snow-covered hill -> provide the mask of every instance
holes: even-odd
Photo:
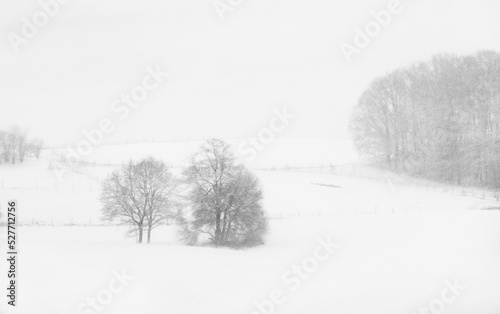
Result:
[[[300,138],[276,138],[266,144],[259,142],[254,145],[247,139],[229,139],[225,141],[232,145],[236,156],[241,162],[252,168],[312,167],[333,164],[355,163],[359,159],[350,141],[344,140]],[[136,159],[149,156],[153,156],[175,166],[183,166],[188,156],[196,150],[203,142],[198,140],[193,141],[153,142],[93,146],[90,155],[81,154],[76,148],[58,149],[49,150],[54,154],[66,156],[75,156],[88,162],[112,164],[121,164],[131,159]]]
[[[175,313],[179,314],[246,313],[266,313],[259,310],[277,289],[283,293],[284,301],[267,313],[373,313],[388,314],[415,313],[439,300],[448,283],[457,280],[464,288],[452,303],[446,303],[446,313],[463,314],[476,313],[493,314],[500,306],[496,293],[500,288],[500,233],[496,227],[500,222],[500,211],[478,210],[498,205],[493,198],[461,193],[452,193],[452,188],[413,180],[361,166],[327,167],[313,169],[255,170],[264,190],[264,208],[270,218],[270,231],[265,245],[247,250],[216,249],[204,247],[188,247],[179,242],[175,224],[154,229],[152,245],[138,245],[125,236],[126,228],[101,224],[99,208],[100,182],[127,157],[138,158],[149,155],[181,165],[186,152],[197,147],[197,143],[151,144],[99,147],[95,153],[96,162],[60,169],[52,151],[46,152],[42,159],[14,165],[0,164],[0,204],[6,204],[7,199],[18,199],[18,219],[25,225],[18,228],[21,278],[19,307],[12,314],[46,313],[51,314],[89,313],[88,298],[101,298],[118,271],[131,277],[102,309],[102,313]],[[338,243],[325,260],[313,262],[321,241],[331,241]],[[311,151],[292,156],[298,162],[316,163],[324,161]],[[304,280],[292,272],[296,266],[309,269]],[[5,227],[0,227],[0,234],[6,234]],[[2,302],[0,312],[6,311]],[[5,269],[3,258],[0,266]]]
[[[327,141],[285,140],[276,144],[274,154],[269,152],[260,159],[267,170],[258,169],[254,170],[261,181],[264,191],[264,206],[270,218],[324,215],[392,213],[473,209],[478,209],[498,206],[490,193],[486,192],[484,199],[481,193],[474,195],[463,193],[451,193],[453,188],[441,185],[415,183],[411,180],[382,171],[354,165],[329,167],[337,162],[347,162],[351,156],[349,151],[342,150],[342,146],[328,145]],[[129,158],[136,159],[150,155],[174,165],[173,171],[176,175],[180,174],[187,156],[198,147],[199,142],[176,142],[165,143],[129,144],[97,147],[91,159],[87,159],[87,163],[79,165],[60,163],[54,151],[46,151],[41,160],[28,160],[22,164],[1,164],[0,169],[1,205],[9,198],[19,199],[21,211],[19,218],[23,223],[36,223],[60,225],[69,224],[101,224],[99,198],[102,182],[110,172],[116,169]],[[288,167],[284,169],[270,170],[277,160],[282,160]],[[297,152],[287,159],[288,154],[293,151]],[[300,168],[313,165],[314,169]],[[309,152],[306,148],[314,149]]]

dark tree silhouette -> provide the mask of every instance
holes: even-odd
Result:
[[[206,236],[210,242],[217,246],[248,246],[262,244],[267,228],[267,222],[261,205],[262,193],[257,178],[241,165],[236,164],[230,145],[220,140],[209,140],[201,146],[200,150],[191,157],[189,167],[184,171],[186,183],[189,187],[189,205],[180,217],[183,238],[191,244],[196,243],[200,235]]]

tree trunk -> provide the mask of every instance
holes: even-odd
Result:
[[[142,225],[138,227],[138,243],[142,243],[143,239],[143,227]]]
[[[147,238],[147,242],[149,245],[151,237],[152,226],[150,225],[148,227]]]
[[[220,226],[221,218],[221,213],[220,209],[217,209],[216,211],[215,224],[215,245],[218,246],[220,245],[221,239],[221,230]]]

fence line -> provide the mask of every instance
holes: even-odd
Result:
[[[338,176],[343,176],[367,180],[380,183],[391,184],[404,187],[413,187],[422,189],[439,190],[442,192],[471,197],[479,199],[489,199],[500,201],[500,191],[496,191],[471,187],[459,186],[436,182],[400,175],[372,167],[368,164],[356,163],[335,164],[327,163],[323,163],[319,165],[289,166],[288,165],[264,167],[251,167],[252,170],[269,171],[302,171],[328,173]],[[95,162],[80,162],[76,164],[65,163],[66,169],[71,172],[85,177],[91,181],[89,182],[74,180],[64,183],[54,179],[40,180],[36,179],[29,182],[24,182],[14,179],[10,181],[3,177],[0,181],[0,188],[5,189],[57,190],[79,190],[90,191],[99,189],[103,182],[103,178],[96,175],[93,171],[84,169],[87,167],[108,166],[120,166],[123,164],[115,163],[101,163]],[[181,163],[180,165],[169,164],[173,168],[182,167]],[[52,170],[50,164],[48,170]]]
[[[376,207],[369,211],[353,208],[352,209],[338,208],[332,211],[327,211],[319,210],[314,212],[306,211],[285,212],[281,211],[268,214],[268,219],[273,220],[284,219],[303,218],[325,216],[336,216],[359,215],[390,214],[396,214],[419,213],[423,211],[422,208],[415,209],[405,208],[395,208],[397,207],[387,208]],[[75,218],[57,219],[51,218],[41,219],[32,217],[26,220],[20,220],[18,225],[23,226],[74,226],[87,227],[110,226],[125,226],[124,224],[107,222],[94,218],[81,219]],[[173,220],[169,220],[164,224],[171,225]],[[435,209],[435,206],[428,209],[431,210]]]

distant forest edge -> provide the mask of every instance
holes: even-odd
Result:
[[[492,51],[482,51],[472,55],[460,56],[447,54],[434,56],[430,61],[417,63],[394,71],[374,80],[360,98],[352,113],[349,128],[356,148],[362,157],[375,161],[396,172],[462,185],[472,185],[500,189],[500,54]]]
[[[41,139],[28,137],[28,132],[24,129],[18,126],[12,126],[6,130],[0,129],[0,165],[2,162],[15,164],[17,159],[21,164],[26,157],[31,157],[40,158],[41,151],[44,147],[44,143]]]

